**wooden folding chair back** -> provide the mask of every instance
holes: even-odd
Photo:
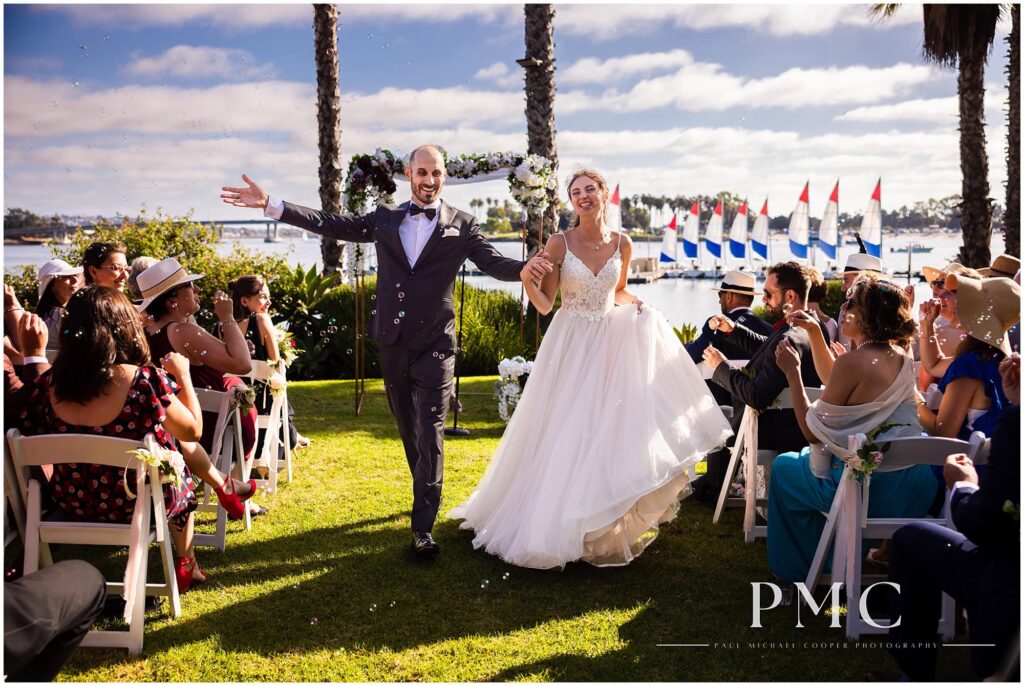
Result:
[[[138,448],[157,449],[151,434],[142,441],[84,434],[63,434],[22,437],[16,428],[6,433],[20,490],[26,496],[26,524],[24,574],[31,574],[39,568],[41,556],[45,565],[50,563],[49,546],[55,544],[125,546],[129,549],[124,582],[107,582],[107,593],[122,595],[126,601],[124,617],[130,628],[126,631],[90,631],[83,641],[82,646],[127,648],[132,655],[142,651],[145,614],[144,605],[146,594],[169,597],[172,616],[178,617],[181,611],[174,566],[173,554],[158,468],[141,461],[129,452]],[[30,476],[29,467],[68,463],[98,464],[125,469],[127,481],[137,500],[130,524],[68,521],[42,517],[40,483]],[[147,584],[149,543],[159,543],[165,582],[158,584]]]
[[[860,608],[861,585],[865,577],[863,573],[862,544],[865,539],[888,539],[900,528],[910,523],[922,521],[936,522],[953,529],[947,506],[939,517],[895,518],[868,517],[864,509],[865,488],[870,499],[870,480],[865,483],[855,478],[851,468],[847,465],[830,509],[805,583],[810,590],[817,586],[827,551],[834,541],[832,574],[831,581],[845,583],[848,609],[846,624],[847,637],[855,639],[866,633],[888,633],[888,626],[874,627],[861,617]],[[983,449],[987,440],[977,431],[968,441],[941,437],[919,436],[890,439],[890,448],[875,473],[889,473],[919,465],[942,465],[949,454],[966,453],[971,459],[984,461]],[[955,631],[954,602],[949,596],[944,596],[939,630],[944,637],[951,638]],[[864,434],[857,434],[857,445],[862,446],[868,440]]]

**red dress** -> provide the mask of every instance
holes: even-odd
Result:
[[[151,432],[160,446],[176,450],[175,440],[161,425],[166,418],[166,409],[178,388],[163,371],[153,366],[139,366],[121,413],[114,421],[102,426],[86,426],[69,424],[60,419],[52,408],[49,398],[49,389],[52,384],[52,374],[49,370],[36,379],[25,409],[21,411],[18,423],[21,433],[25,436],[67,433],[101,435],[140,441]],[[68,518],[75,520],[120,523],[130,523],[137,498],[129,499],[124,488],[124,469],[109,466],[84,463],[55,464],[50,486],[53,500]],[[197,502],[192,477],[186,466],[182,486],[163,485],[164,499],[168,519],[179,528],[185,525]]]
[[[224,392],[229,391],[235,386],[244,385],[244,381],[238,377],[227,376],[222,372],[207,365],[190,364],[190,376],[195,388],[207,389]],[[257,410],[254,406],[247,412],[241,414],[241,429],[243,446],[246,455],[250,455],[256,443]],[[169,353],[176,352],[169,340],[168,332],[170,322],[154,334],[147,334],[152,360],[159,360]],[[203,432],[200,443],[208,452],[212,450],[213,436],[216,427],[217,413],[203,412]]]

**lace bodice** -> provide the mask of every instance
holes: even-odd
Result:
[[[621,269],[620,245],[617,245],[615,251],[596,274],[566,246],[565,258],[562,265],[560,284],[562,307],[567,313],[594,321],[601,319],[614,309],[614,296]]]

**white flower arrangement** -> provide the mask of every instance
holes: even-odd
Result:
[[[250,386],[242,384],[233,387],[233,395],[230,407],[231,410],[238,408],[243,414],[248,412],[255,405],[256,397],[255,389]]]
[[[268,380],[268,385],[272,395],[277,396],[281,395],[287,386],[286,378],[281,373],[273,373]]]
[[[179,487],[183,485],[185,464],[183,456],[179,452],[164,448],[153,443],[153,449],[143,448],[127,451],[144,463],[158,468],[160,474],[167,476],[170,482]],[[133,499],[137,496],[132,493],[128,485],[126,469],[124,485],[126,493],[129,499]]]
[[[507,178],[511,195],[521,205],[529,210],[542,210],[548,206],[557,183],[556,169],[549,159],[540,156],[507,152],[450,156],[442,149],[447,174],[454,178],[469,179],[503,169],[509,169]],[[396,189],[393,177],[402,174],[408,163],[408,158],[396,157],[391,151],[378,148],[373,154],[356,155],[351,158],[343,192],[349,212],[356,213],[362,212],[369,201],[376,203],[390,202]],[[354,269],[360,251],[349,258]]]
[[[510,359],[503,359],[499,364],[498,368],[500,379],[495,384],[495,396],[498,401],[498,410],[500,418],[507,423],[510,419],[520,399],[523,388],[529,375],[532,370],[533,362],[525,360],[521,355]]]

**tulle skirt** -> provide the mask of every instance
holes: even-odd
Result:
[[[639,314],[633,306],[617,308],[596,322],[560,309],[555,315],[541,345],[526,387],[498,448],[478,486],[466,502],[447,513],[449,518],[466,520],[459,527],[475,531],[473,545],[520,567],[553,568],[580,559],[599,566],[626,565],[656,538],[659,525],[676,517],[679,500],[689,493],[687,471],[707,453],[724,445],[732,430],[694,364],[661,314],[648,308]]]

